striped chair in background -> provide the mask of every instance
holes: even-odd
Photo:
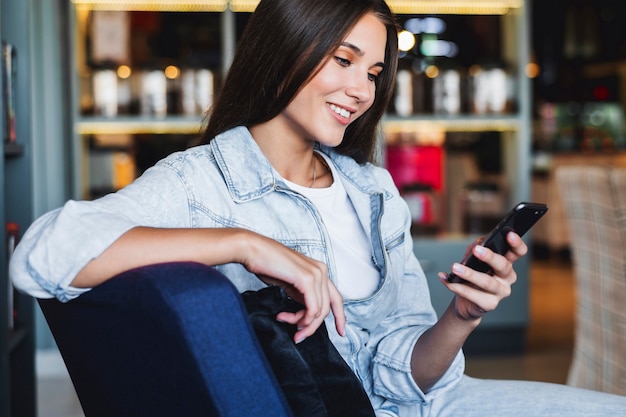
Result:
[[[578,387],[626,395],[626,168],[616,168],[584,166],[563,166],[556,171],[556,180],[566,215],[575,274],[577,299],[575,346],[567,383]]]

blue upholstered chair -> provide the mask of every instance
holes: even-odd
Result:
[[[54,299],[38,300],[65,362],[86,416],[130,416],[137,417],[176,416],[192,417],[222,416],[243,417],[291,416],[291,412],[248,322],[245,308],[237,291],[225,277],[212,268],[194,263],[172,263],[144,267],[121,274],[69,303],[61,303]]]

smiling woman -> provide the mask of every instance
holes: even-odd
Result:
[[[427,279],[413,252],[410,211],[386,170],[371,163],[379,123],[393,90],[398,56],[398,27],[384,0],[262,0],[249,22],[223,86],[208,117],[202,144],[167,156],[124,189],[94,201],[72,201],[38,219],[24,235],[11,260],[11,276],[16,286],[35,296],[70,300],[123,272],[145,265],[182,261],[209,264],[229,279],[240,292],[257,291],[273,285],[282,287],[286,295],[303,306],[302,310],[279,310],[272,318],[294,330],[284,345],[314,340],[318,329],[327,329],[328,338],[358,379],[378,417],[521,415],[562,416],[593,416],[620,415],[626,407],[626,399],[546,384],[477,380],[464,376],[463,344],[485,315],[494,310],[511,292],[517,276],[512,264],[529,250],[513,231],[506,236],[511,249],[503,256],[477,244],[469,248],[476,257],[490,266],[491,275],[457,263],[451,266],[455,274],[472,285],[449,283],[443,273],[441,281],[453,299],[439,318],[432,307]],[[253,336],[244,320],[231,313],[241,305],[215,297],[217,302],[243,340]],[[257,387],[241,376],[241,392],[254,393]]]
[[[361,117],[373,105],[376,94],[376,83],[384,68],[386,37],[385,27],[375,15],[368,13],[359,20],[336,50],[330,52],[330,59],[325,60],[310,79],[299,91],[282,112],[270,120],[250,127],[250,132],[264,153],[283,178],[302,185],[309,184],[311,175],[309,160],[313,159],[313,168],[316,169],[312,151],[315,143],[331,147],[337,147],[342,143],[347,127]],[[284,158],[285,149],[289,149],[289,159]],[[317,186],[330,185],[327,183],[317,183]]]
[[[341,48],[346,54],[350,47],[340,45],[347,41],[346,36],[365,14],[376,16],[378,25],[384,32],[378,32],[379,44],[369,46],[370,34],[366,45],[352,45],[358,47],[350,53],[356,57],[359,48],[369,47],[370,66],[378,62],[385,66],[367,68],[376,79],[377,92],[369,112],[348,126],[343,140],[336,150],[354,158],[360,163],[372,160],[376,138],[376,127],[386,108],[393,90],[398,55],[396,22],[385,10],[387,6],[378,2],[363,2],[365,9],[361,5],[325,0],[307,3],[280,0],[275,2],[261,2],[249,22],[238,44],[247,46],[237,50],[234,60],[221,94],[214,106],[204,137],[206,144],[218,134],[235,126],[254,126],[272,119],[285,109],[302,87],[321,69],[320,64],[332,58],[341,63],[345,56],[333,56]],[[268,27],[258,20],[263,16],[273,16],[272,24]],[[372,57],[375,47],[379,48],[375,62]],[[373,23],[370,18],[365,24],[369,26]]]

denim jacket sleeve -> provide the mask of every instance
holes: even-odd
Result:
[[[91,260],[99,255],[125,232],[136,226],[153,226],[182,227],[189,226],[188,199],[180,177],[165,164],[159,164],[149,170],[131,185],[115,193],[93,201],[68,201],[65,205],[42,216],[31,225],[21,240],[10,262],[10,273],[12,281],[17,288],[35,297],[44,298],[55,297],[62,301],[68,301],[89,290],[74,288],[70,284],[79,271]]]

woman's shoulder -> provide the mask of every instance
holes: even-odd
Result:
[[[207,160],[211,161],[215,159],[216,148],[220,148],[220,144],[228,144],[231,146],[238,147],[238,143],[245,139],[249,134],[248,130],[244,127],[238,127],[228,130],[213,138],[211,142],[207,144],[196,144],[191,146],[184,150],[178,151],[171,154],[162,159],[159,163],[173,167],[183,167],[195,161],[206,162]]]
[[[209,145],[202,144],[204,145],[195,145],[183,150],[173,152],[157,162],[156,166],[161,166],[178,171],[183,170],[194,164],[199,162],[206,166],[205,162],[214,159],[213,153]]]

